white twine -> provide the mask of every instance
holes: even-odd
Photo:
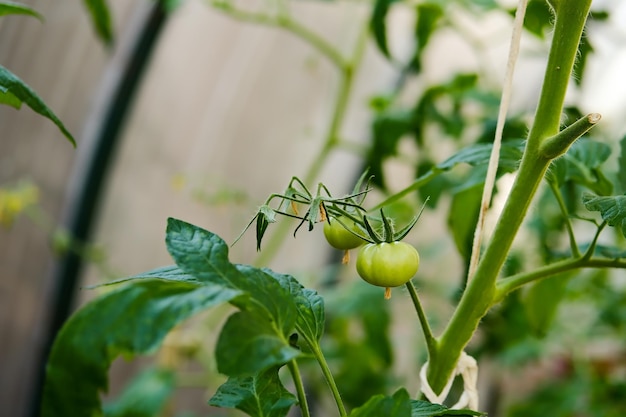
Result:
[[[420,371],[420,390],[431,403],[442,404],[448,395],[456,375],[461,375],[464,383],[464,390],[457,403],[452,406],[451,409],[457,409],[468,408],[472,410],[478,410],[479,398],[477,387],[478,366],[475,359],[463,351],[460,357],[454,372],[451,376],[441,393],[438,396],[432,389],[427,380],[428,361],[423,365]]]

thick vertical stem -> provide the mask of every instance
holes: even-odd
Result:
[[[591,0],[564,0],[557,3],[554,35],[538,107],[516,180],[498,221],[492,237],[479,264],[474,278],[469,284],[454,314],[440,339],[437,356],[429,361],[428,378],[431,386],[435,392],[441,392],[455,367],[462,351],[472,337],[481,319],[487,312],[494,302],[496,280],[534,195],[551,161],[540,153],[540,145],[545,139],[558,133],[562,108],[579,43],[590,6]]]

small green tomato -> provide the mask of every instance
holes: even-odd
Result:
[[[411,245],[404,242],[393,242],[389,243],[371,243],[364,246],[359,251],[356,263],[357,272],[367,283],[386,288],[385,294],[385,298],[390,298],[390,288],[400,286],[406,283],[415,275],[418,270],[420,261],[418,251]]]
[[[333,222],[325,221],[323,230],[327,241],[334,248],[345,251],[342,260],[342,264],[348,264],[350,259],[349,250],[359,247],[366,242],[366,241],[355,235],[348,230],[335,219]],[[358,233],[360,230],[354,221],[346,217],[340,217],[341,222],[352,230]]]
[[[341,250],[347,250],[356,248],[362,245],[365,241],[348,230],[335,219],[332,223],[328,221],[324,223],[323,231],[327,241],[334,248]],[[349,228],[358,233],[359,229],[355,222],[350,219],[345,217],[342,217],[338,219]]]

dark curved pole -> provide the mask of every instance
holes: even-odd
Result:
[[[155,1],[137,36],[126,61],[122,68],[122,73],[104,110],[102,118],[94,139],[93,150],[88,156],[73,199],[68,203],[68,211],[71,217],[68,221],[67,227],[72,236],[80,242],[89,242],[91,235],[92,227],[97,216],[103,189],[115,156],[123,127],[150,58],[167,18],[167,12],[162,1]],[[40,411],[47,359],[57,333],[70,314],[75,304],[77,289],[83,267],[83,259],[71,250],[59,261],[53,275],[53,291],[51,298],[48,326],[44,330],[43,341],[37,366],[29,412],[30,417],[39,417]]]

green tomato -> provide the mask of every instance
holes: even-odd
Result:
[[[362,245],[365,241],[348,230],[336,220],[331,222],[326,221],[323,228],[324,234],[328,243],[334,248],[342,250],[348,250],[356,248]],[[346,217],[341,217],[340,221],[352,230],[358,233],[360,230],[354,221]]]
[[[418,251],[411,245],[404,242],[393,242],[391,243],[368,244],[361,248],[358,254],[356,265],[358,274],[367,282],[374,285],[387,288],[400,286],[406,283],[415,275],[418,270],[420,261]]]

